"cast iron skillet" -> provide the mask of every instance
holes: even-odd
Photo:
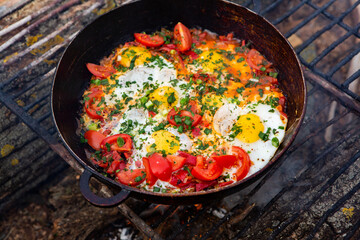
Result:
[[[220,198],[240,190],[257,180],[285,151],[290,145],[298,131],[304,116],[306,97],[305,82],[298,59],[287,41],[272,24],[248,9],[226,1],[219,0],[143,0],[122,6],[100,17],[83,29],[70,44],[66,50],[57,68],[52,91],[52,110],[55,123],[65,145],[70,152],[83,167],[84,171],[80,179],[80,188],[85,198],[95,205],[102,206],[110,206],[118,204],[130,196],[157,203],[174,204],[185,204],[202,202],[216,198]],[[240,39],[250,40],[255,48],[268,58],[279,72],[279,82],[287,97],[287,103],[288,125],[284,140],[274,157],[270,161],[262,170],[243,180],[228,186],[203,192],[175,194],[157,193],[149,192],[123,185],[98,173],[85,156],[84,145],[80,143],[79,135],[77,134],[79,114],[81,108],[80,101],[82,94],[89,84],[91,75],[84,65],[89,62],[98,63],[104,57],[109,55],[113,49],[121,43],[132,40],[134,32],[143,32],[152,33],[164,26],[171,30],[179,20],[189,28],[200,27],[222,35],[233,32],[235,36]],[[92,193],[89,188],[89,181],[92,176],[96,178],[109,186],[118,188],[119,193],[113,197],[107,199],[99,197]]]

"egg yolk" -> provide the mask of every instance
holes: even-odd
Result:
[[[202,99],[202,104],[205,105],[218,108],[224,105],[223,101],[223,96],[217,95],[214,93],[209,93],[211,94],[206,94]]]
[[[237,54],[234,59],[230,62],[230,66],[231,66],[229,70],[232,74],[241,80],[248,80],[250,79],[252,75],[251,76],[251,72],[252,74],[250,66],[248,65],[244,57],[239,57]]]
[[[146,62],[147,62],[147,58],[151,58],[151,53],[145,48],[137,46],[130,46],[130,47],[124,50],[120,53],[120,57],[117,59],[120,59],[120,64],[126,67],[130,67],[132,59],[133,60],[135,56],[136,58],[134,64],[134,66],[141,65],[143,65],[145,61]]]
[[[165,130],[162,130],[155,132],[152,135],[153,140],[154,138],[155,143],[147,147],[147,151],[149,152],[158,151],[165,151],[165,153],[169,154],[173,154],[177,152],[180,148],[180,142],[179,137],[175,136],[174,134],[169,132]]]
[[[149,99],[155,104],[158,105],[158,109],[161,110],[169,110],[177,104],[178,102],[179,97],[177,91],[173,88],[168,86],[164,86],[157,89],[149,95]],[[153,101],[158,101],[157,103]]]
[[[236,136],[239,140],[245,143],[251,143],[255,142],[260,139],[259,138],[259,133],[264,131],[264,126],[260,119],[257,115],[253,114],[247,114],[239,117],[237,121],[236,125],[240,130],[241,128],[240,133]]]
[[[224,68],[225,68],[226,64],[226,63],[222,55],[213,50],[209,50],[211,51],[203,51],[199,56],[199,62],[205,72],[216,73],[214,72],[219,71]]]

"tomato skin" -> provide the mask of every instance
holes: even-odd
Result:
[[[84,138],[87,139],[87,143],[94,149],[96,150],[100,150],[100,145],[102,141],[106,138],[105,135],[104,135],[97,131],[93,130],[89,130],[84,134]]]
[[[227,182],[225,182],[219,183],[219,187],[223,187],[231,184],[235,181],[231,180]]]
[[[157,177],[153,175],[150,168],[149,159],[145,157],[143,157],[143,164],[145,168],[146,174],[146,181],[149,185],[150,187],[154,185],[158,179]]]
[[[191,126],[193,127],[197,126],[200,122],[202,118],[202,116],[198,114],[192,114],[191,112],[187,111],[184,110],[180,111],[180,114],[176,113],[177,112],[173,109],[168,113],[167,117],[167,121],[168,119],[169,123],[175,126],[180,126],[180,124],[177,124],[174,119],[175,115],[180,115],[180,117],[186,117],[186,116],[191,118],[192,122]],[[187,126],[186,126],[184,127],[189,127]]]
[[[106,172],[110,174],[115,174],[118,169],[120,169],[120,167],[121,161],[117,160],[114,160],[111,164],[109,168],[108,168]]]
[[[151,173],[160,179],[160,180],[165,181],[169,181],[172,173],[172,167],[169,161],[160,154],[158,153],[153,153],[149,158],[149,162]]]
[[[212,157],[217,163],[219,165],[225,168],[230,168],[237,162],[238,158],[236,156],[232,155],[223,155],[221,156],[212,156]]]
[[[100,107],[95,106],[100,102],[100,100],[103,95],[103,93],[102,91],[95,88],[93,90],[92,88],[92,93],[90,93],[87,97],[90,99],[86,101],[85,102],[84,107],[87,114],[90,118],[95,119],[103,119],[103,117],[96,112],[99,111],[100,111]]]
[[[142,44],[148,47],[156,47],[160,46],[164,43],[164,39],[161,36],[157,35],[152,36],[142,33],[134,33],[134,36],[137,41]]]
[[[242,164],[238,169],[236,173],[237,181],[241,180],[241,179],[245,178],[249,171],[250,167],[251,164],[249,155],[241,148],[236,146],[232,146],[232,151],[237,157],[239,161],[241,161]]]
[[[247,53],[247,57],[246,60],[249,65],[254,69],[259,70],[263,67],[268,67],[272,64],[269,63],[265,65],[264,66],[265,59],[257,50],[253,49],[252,49]]]
[[[215,180],[211,181],[205,182],[196,183],[195,188],[197,192],[209,187],[214,186],[217,184],[217,181]]]
[[[222,173],[224,169],[220,166],[213,160],[211,158],[207,159],[201,156],[197,156],[196,166],[192,169],[191,174],[196,178],[205,181],[209,181],[217,179]]]
[[[146,176],[146,174],[145,169],[137,169],[129,170],[130,169],[126,170],[128,171],[122,170],[117,173],[116,172],[116,177],[120,183],[130,186],[136,186],[140,184],[145,180]],[[136,182],[135,179],[139,177],[141,177],[141,180]]]
[[[192,44],[192,39],[190,31],[186,26],[179,22],[175,27],[174,30],[174,38],[177,43],[176,44],[177,48],[180,52],[184,52],[190,49]]]
[[[107,144],[109,144],[112,151],[125,152],[130,152],[132,148],[132,140],[130,135],[126,134],[117,134],[108,137],[103,140],[100,145],[100,148],[104,150],[104,151],[108,151],[107,146]],[[117,143],[117,139],[120,137],[124,139],[124,144],[121,148]]]
[[[149,116],[149,117],[154,118],[152,117],[156,116],[156,113],[152,111],[150,111],[148,112]]]
[[[172,110],[168,113],[167,118],[168,122],[173,125],[176,126],[180,126],[175,122],[174,117],[176,115],[178,114],[176,113],[175,109],[170,109]]]
[[[182,168],[186,161],[186,158],[181,156],[171,155],[169,155],[165,158],[169,161],[172,166],[172,171],[175,171],[181,168]]]
[[[195,127],[197,128],[192,129],[192,133],[194,137],[200,136],[201,135],[200,130],[200,128]]]
[[[91,63],[87,63],[86,66],[89,71],[95,76],[103,79],[108,77],[112,74],[116,72],[114,68],[112,67],[107,67],[98,65]]]
[[[185,170],[180,170],[178,171],[172,175],[170,180],[169,183],[174,186],[181,188],[185,188],[186,187],[192,183],[191,180],[192,180],[191,176],[189,176],[188,172]]]
[[[186,165],[195,166],[196,164],[196,159],[198,159],[194,156],[188,153],[180,151],[178,151],[179,156],[185,157],[186,159],[185,165],[186,163]]]

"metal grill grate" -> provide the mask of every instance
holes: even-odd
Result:
[[[232,239],[252,237],[256,239],[295,238],[340,238],[349,239],[360,237],[359,187],[360,177],[357,173],[360,167],[360,98],[359,94],[360,60],[360,32],[359,1],[325,0],[263,1],[239,1],[233,1],[244,5],[263,15],[279,28],[293,45],[304,67],[308,88],[308,103],[305,121],[297,138],[288,151],[264,177],[246,189],[223,199],[206,205],[186,206],[163,206],[143,203],[135,213],[124,204],[119,206],[120,211],[133,222],[134,226],[151,238],[179,239],[198,238],[205,239],[222,237]],[[5,12],[0,12],[0,26],[8,26],[0,31],[0,72],[1,80],[0,87],[1,115],[4,120],[0,127],[0,138],[12,142],[15,147],[8,155],[3,155],[3,163],[10,165],[11,160],[23,156],[27,149],[35,149],[33,156],[12,167],[12,175],[16,175],[30,168],[34,171],[44,167],[49,174],[33,180],[33,186],[43,181],[51,174],[62,171],[65,167],[54,152],[66,160],[71,158],[64,148],[58,141],[50,115],[49,96],[54,67],[64,48],[85,24],[110,9],[104,2],[72,0],[67,1],[28,1],[19,1]],[[11,183],[9,177],[0,177],[2,190],[16,193],[2,196],[0,200],[0,211],[12,200],[24,193],[24,184]],[[40,10],[23,15],[30,2],[40,3]],[[345,209],[353,209],[353,214],[347,215]],[[8,17],[18,12],[20,17]],[[25,135],[21,139],[18,135],[18,131]],[[23,126],[21,122],[25,123],[31,130]]]

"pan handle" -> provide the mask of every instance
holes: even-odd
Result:
[[[80,190],[85,199],[95,206],[104,207],[111,207],[119,204],[128,198],[130,191],[123,189],[117,194],[109,198],[106,198],[100,197],[94,194],[89,187],[89,181],[93,174],[88,170],[85,167],[84,171],[80,177]]]

